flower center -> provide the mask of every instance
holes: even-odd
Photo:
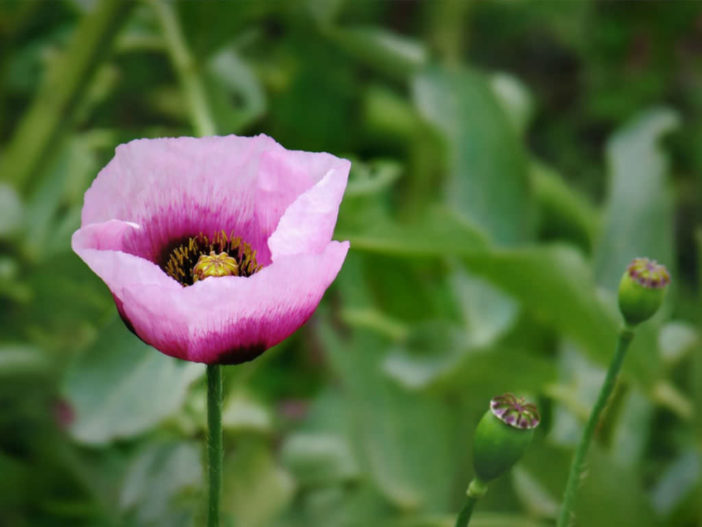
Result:
[[[493,414],[506,424],[513,427],[523,429],[531,429],[536,427],[539,423],[541,418],[537,408],[534,404],[528,403],[521,397],[517,397],[510,393],[494,397],[491,401],[490,407]]]
[[[236,259],[230,256],[225,252],[216,255],[212,250],[209,255],[201,255],[192,272],[194,281],[202,280],[208,277],[227,276],[239,276],[239,267]]]
[[[658,289],[663,288],[670,283],[670,276],[665,266],[659,264],[654,260],[650,260],[647,258],[635,258],[628,267],[627,271],[630,277],[643,286],[649,288]]]
[[[248,277],[260,270],[262,266],[256,262],[256,251],[247,243],[242,241],[240,237],[229,235],[222,231],[211,238],[203,234],[186,238],[176,243],[166,254],[161,267],[167,274],[185,286],[191,285],[195,282],[209,277],[230,276],[239,276]]]

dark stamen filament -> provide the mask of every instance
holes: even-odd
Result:
[[[203,234],[186,238],[167,253],[161,267],[167,274],[185,286],[194,284],[193,269],[202,255],[209,255],[213,252],[217,254],[225,253],[236,260],[238,267],[238,276],[248,277],[260,270],[262,266],[256,262],[256,251],[247,243],[242,241],[240,237],[228,235],[223,230],[211,238]]]

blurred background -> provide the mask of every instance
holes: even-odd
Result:
[[[0,526],[191,526],[203,524],[204,368],[150,350],[121,325],[108,290],[70,250],[70,235],[79,225],[83,193],[118,144],[140,137],[196,135],[211,125],[221,134],[270,134],[287,148],[326,151],[354,162],[335,237],[352,241],[350,256],[315,316],[290,339],[252,363],[226,369],[224,418],[226,453],[224,508],[236,527],[370,526],[451,527],[470,478],[472,430],[493,395],[512,390],[539,403],[544,419],[532,448],[517,468],[491,485],[471,525],[478,527],[532,527],[553,525],[573,449],[612,353],[619,320],[614,296],[619,278],[630,258],[647,255],[667,264],[674,278],[664,311],[639,330],[622,378],[597,435],[578,505],[579,526],[693,526],[702,525],[700,299],[702,131],[702,4],[697,2],[501,1],[238,0],[229,2],[92,0],[0,0]]]

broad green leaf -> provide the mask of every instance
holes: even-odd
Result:
[[[679,321],[671,321],[661,327],[658,339],[658,343],[663,359],[667,365],[673,365],[677,364],[693,350],[700,340],[700,335],[698,330],[694,325]]]
[[[632,387],[626,393],[622,400],[618,401],[619,410],[612,420],[611,442],[612,446],[611,454],[618,464],[630,467],[636,467],[647,454],[647,449],[650,439],[650,432],[653,428],[654,410],[653,404],[650,399],[636,387]],[[610,408],[615,405],[611,403]]]
[[[170,443],[152,442],[140,451],[127,469],[120,497],[120,506],[129,517],[128,524],[140,527],[158,527],[167,525],[175,527],[188,527],[193,525],[193,511],[202,495],[199,491],[203,476],[200,447],[193,443]],[[184,504],[187,497],[191,503]]]
[[[444,378],[457,368],[466,354],[470,353],[470,347],[464,330],[441,321],[433,321],[417,325],[400,344],[391,348],[382,364],[383,371],[391,378],[407,389],[416,390],[425,388]]]
[[[273,458],[268,446],[255,439],[247,441],[241,441],[233,457],[225,462],[224,473],[225,479],[222,504],[223,508],[235,521],[237,527],[262,527],[268,524],[280,514],[293,498],[294,482],[289,473],[279,466]]]
[[[702,472],[699,452],[694,450],[688,450],[683,452],[666,467],[653,489],[652,496],[653,506],[659,514],[668,515],[684,500],[695,491],[695,487],[699,486],[699,479]]]
[[[272,429],[272,416],[269,408],[244,390],[237,390],[228,397],[224,404],[222,415],[222,424],[225,430],[239,433],[244,432],[255,432],[265,434],[270,433]]]
[[[408,143],[416,133],[421,121],[414,108],[403,95],[383,85],[372,84],[363,91],[363,107],[364,127],[371,139],[375,143],[403,148],[413,148]]]
[[[225,130],[229,133],[237,133],[251,124],[265,113],[267,103],[264,90],[258,78],[254,73],[250,65],[241,58],[234,48],[230,47],[220,51],[207,62],[206,70],[210,101],[218,129]]]
[[[424,70],[415,78],[413,88],[414,101],[421,115],[436,127],[445,137],[448,147],[448,163],[449,177],[446,191],[448,201],[455,210],[485,231],[496,242],[507,245],[523,242],[531,237],[533,218],[530,193],[528,187],[528,167],[524,149],[485,77],[479,72],[468,69],[451,70],[434,66]]]
[[[360,452],[361,464],[384,495],[402,510],[440,510],[449,499],[451,481],[445,475],[454,472],[452,453],[456,439],[450,409],[433,398],[422,394],[417,395],[399,388],[383,374],[380,368],[384,343],[366,332],[355,330],[352,339],[343,340],[328,327],[323,327],[321,334],[326,345],[334,371],[340,378],[349,409],[348,414],[354,439]],[[431,486],[426,486],[427,481],[436,482]]]
[[[518,305],[514,300],[489,282],[481,278],[472,275],[457,265],[450,279],[463,315],[466,328],[466,344],[475,347],[482,347],[491,345],[494,341],[512,326],[518,314]]]
[[[373,227],[353,233],[347,232],[339,235],[350,240],[354,250],[391,255],[433,257],[458,256],[472,273],[485,279],[517,300],[540,321],[554,328],[575,342],[600,364],[607,364],[613,351],[620,321],[612,298],[605,298],[600,295],[590,267],[579,252],[567,246],[549,245],[518,249],[490,249],[478,243],[478,238],[461,237],[458,233],[467,226],[448,213],[442,213],[443,221],[436,228],[437,234],[424,236],[420,229],[432,229],[429,220],[421,227],[412,228],[390,220],[377,222]],[[641,337],[635,340],[625,368],[648,387],[661,375],[653,327],[642,327]]]
[[[604,365],[594,364],[576,350],[574,346],[566,342],[560,346],[557,362],[558,374],[558,384],[547,386],[545,391],[555,402],[552,412],[552,421],[548,436],[550,441],[555,444],[571,446],[575,446],[579,439],[590,410],[595,402],[605,376]]]
[[[470,527],[548,527],[550,523],[525,518],[517,514],[499,513],[483,512],[477,511],[472,517],[470,523]],[[405,519],[395,522],[391,522],[383,525],[389,527],[455,527],[456,516],[438,516],[436,517],[422,517]]]
[[[23,221],[24,207],[18,194],[14,188],[9,184],[4,182],[0,182],[0,239],[6,238],[16,233],[19,229]]]
[[[347,0],[305,0],[304,5],[311,16],[321,25],[333,23],[343,8]]]
[[[366,163],[354,160],[349,177],[348,185],[345,192],[344,197],[346,200],[375,194],[385,191],[389,188],[397,181],[401,174],[402,168],[398,163],[390,160],[379,160],[381,159]]]
[[[400,347],[394,348],[388,355],[383,364],[383,370],[392,379],[406,389],[420,390],[440,385],[449,387],[454,390],[460,390],[470,385],[471,395],[477,399],[484,397],[488,399],[496,394],[511,391],[538,393],[544,384],[552,381],[556,378],[555,366],[547,358],[532,351],[498,346],[492,349],[475,350],[456,344],[453,346],[440,349],[429,347],[421,352]]]
[[[61,253],[41,261],[32,267],[32,272],[24,274],[21,284],[25,285],[31,294],[29,302],[22,304],[11,310],[0,310],[0,317],[8,316],[11,324],[25,335],[31,334],[33,340],[48,350],[72,351],[86,346],[94,337],[94,326],[103,323],[114,308],[111,297],[107,294],[103,283],[77,256],[64,248]]]
[[[679,117],[673,110],[657,107],[638,116],[615,134],[607,145],[607,159],[610,176],[607,209],[604,224],[604,232],[596,252],[596,274],[598,282],[610,290],[615,290],[627,265],[634,257],[645,256],[656,259],[668,266],[671,271],[674,264],[673,247],[673,197],[668,179],[669,159],[659,143],[663,137],[678,127]]]
[[[610,355],[616,333],[616,321],[609,308],[598,298],[592,274],[587,264],[578,252],[564,246],[548,246],[535,248],[511,250],[492,250],[467,256],[464,260],[469,269],[482,276],[517,298],[539,318],[555,327],[575,340],[600,360],[606,360]]]
[[[330,28],[325,31],[325,35],[340,46],[343,50],[356,59],[374,68],[395,78],[404,79],[421,68],[426,64],[428,57],[427,51],[420,42],[392,32],[384,28],[368,26],[369,27],[356,27]]]
[[[575,510],[575,518],[579,527],[600,527],[606,525],[621,527],[647,527],[657,525],[651,504],[641,484],[641,478],[636,468],[627,467],[601,452],[597,445],[593,445],[588,458],[588,475],[584,480],[579,492]]]
[[[70,426],[70,433],[76,440],[86,443],[99,444],[122,438],[132,437],[149,430],[180,409],[190,384],[204,372],[203,365],[178,360],[164,355],[143,343],[128,331],[119,319],[115,319],[103,329],[93,347],[81,355],[69,369],[63,382],[62,393],[73,409],[75,419]]]
[[[575,524],[579,527],[600,527],[604,526],[643,527],[657,525],[647,496],[642,486],[640,475],[635,468],[622,465],[602,450],[598,444],[594,442],[587,457],[588,468],[587,474],[580,487],[575,512]],[[540,490],[560,502],[571,459],[571,452],[555,447],[537,436],[520,465],[538,485]]]
[[[498,100],[505,112],[510,122],[519,136],[522,136],[526,131],[534,112],[534,106],[533,99],[526,86],[517,78],[507,73],[500,72],[491,75],[489,79],[491,87]]]
[[[518,465],[511,470],[511,478],[515,491],[519,497],[524,508],[534,516],[552,518],[556,518],[560,505],[558,499],[548,491],[534,478],[529,473],[526,469]]]
[[[46,353],[34,347],[20,344],[0,344],[0,379],[12,377],[19,375],[44,375],[50,372],[52,364]]]
[[[25,305],[32,299],[32,291],[25,282],[23,276],[20,276],[20,265],[18,261],[9,256],[0,256],[0,298],[6,298]]]
[[[322,486],[348,482],[357,479],[360,475],[360,470],[346,438],[340,435],[317,433],[302,432],[290,435],[283,447],[282,458],[284,463],[292,473],[298,483],[307,487]]]
[[[405,257],[425,257],[460,256],[472,253],[485,247],[485,239],[478,231],[454,213],[440,208],[428,210],[424,216],[414,219],[411,223],[403,224],[386,219],[380,219],[361,229],[343,231],[335,233],[337,238],[350,240],[353,250]]]
[[[562,176],[553,169],[537,161],[532,163],[530,169],[530,179],[539,210],[538,227],[540,238],[548,240],[568,241],[579,247],[587,254],[591,253],[599,227],[600,220],[597,211],[583,196],[567,185]]]
[[[613,299],[600,296],[589,266],[579,252],[568,247],[555,245],[534,248],[477,252],[463,259],[470,270],[487,279],[516,298],[538,319],[551,326],[576,343],[593,359],[602,364],[608,364],[613,352],[620,320],[615,310]],[[633,373],[638,380],[650,385],[660,374],[655,343],[646,332],[651,329],[642,328],[641,335],[634,342],[624,370]]]

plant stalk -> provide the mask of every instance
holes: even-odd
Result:
[[[198,67],[188,47],[176,15],[171,5],[161,0],[153,0],[152,2],[162,27],[165,40],[173,66],[176,71],[181,87],[187,103],[191,122],[195,130],[195,134],[200,137],[214,135],[216,131],[216,126],[208,100],[204,84],[200,75]]]
[[[209,487],[208,494],[208,518],[207,523],[208,527],[220,527],[220,504],[222,481],[223,447],[222,434],[222,374],[220,365],[213,364],[207,366],[207,401],[208,431],[207,442]]]
[[[464,505],[464,506],[460,512],[456,522],[456,527],[467,527],[470,521],[473,511],[474,507],[477,502],[477,498],[468,496]]]
[[[457,518],[455,527],[468,527],[474,508],[478,500],[487,492],[487,488],[485,484],[477,478],[474,478],[471,482],[466,493],[466,500],[464,505]]]
[[[617,377],[620,370],[627,350],[634,336],[634,332],[632,328],[625,326],[619,332],[615,353],[595,404],[591,412],[575,452],[568,478],[558,522],[558,527],[566,527],[570,524],[573,517],[573,510],[579,484],[582,478],[584,462],[601,415],[616,384]]]
[[[95,73],[110,48],[115,36],[126,20],[134,2],[126,0],[101,0],[95,8],[80,21],[66,49],[51,67],[44,82],[37,92],[29,108],[16,129],[4,156],[0,169],[2,179],[12,182],[19,190],[27,190],[31,180],[43,169],[63,137],[67,136],[65,129],[76,106],[80,101]]]

